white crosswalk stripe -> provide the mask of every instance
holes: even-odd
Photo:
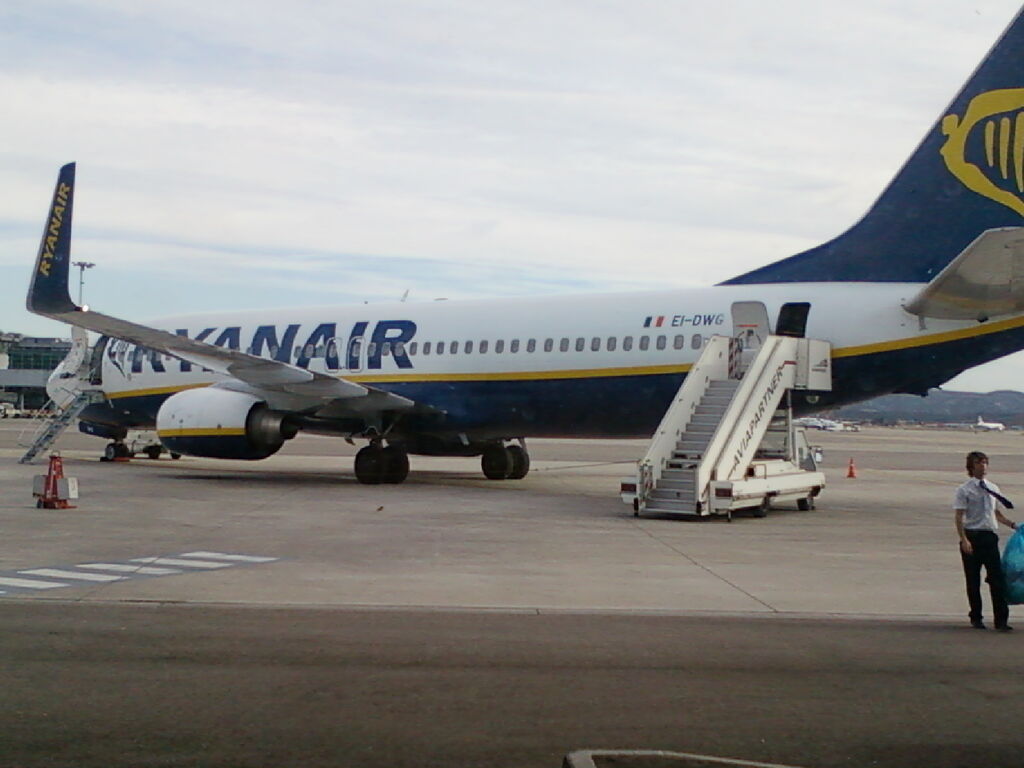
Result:
[[[263,563],[276,561],[280,558],[255,556],[203,551],[182,553],[181,557],[207,558],[213,560],[225,560],[242,562]]]
[[[215,569],[231,567],[233,563],[219,562],[215,562],[200,560],[188,560],[180,558],[162,557],[154,557],[150,558],[133,558],[131,562],[136,562],[150,564],[189,567],[203,569]]]
[[[123,580],[124,576],[118,576],[107,574],[90,573],[78,572],[64,569],[48,568],[39,568],[37,569],[24,570],[17,572],[24,575],[38,576],[97,582],[107,582]]]
[[[164,575],[179,574],[183,572],[179,569],[151,567],[120,563],[83,563],[75,567],[82,568],[120,572],[128,574],[151,575]]]
[[[0,572],[0,595],[16,596],[19,591],[36,590],[46,590],[63,587],[80,586],[84,582],[103,584],[128,580],[135,577],[179,575],[249,565],[275,562],[281,558],[201,550],[166,556],[140,557],[121,562],[94,562]]]
[[[47,589],[71,586],[67,584],[59,582],[46,582],[42,581],[9,577],[0,577],[0,585],[30,589]]]

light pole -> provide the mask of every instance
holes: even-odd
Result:
[[[79,291],[78,300],[78,304],[81,305],[82,301],[84,282],[84,272],[85,270],[96,266],[95,263],[83,261],[72,262],[72,265],[78,267],[80,271]]]

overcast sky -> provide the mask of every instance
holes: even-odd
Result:
[[[57,170],[64,161],[78,161],[73,258],[97,263],[86,275],[85,301],[106,313],[138,320],[181,312],[388,300],[500,296],[709,285],[832,238],[859,218],[923,136],[1019,8],[1014,0],[723,0],[719,2],[620,0],[393,2],[389,0],[217,0],[48,2],[44,0],[4,0],[0,10],[0,330],[64,337],[67,327],[26,313],[24,295]],[[959,377],[949,389],[1024,389],[1024,352]]]

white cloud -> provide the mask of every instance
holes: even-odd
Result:
[[[127,314],[126,292],[135,279],[235,281],[231,301],[266,300],[266,286],[285,280],[290,290],[392,297],[405,289],[449,296],[713,283],[813,245],[841,232],[864,212],[1016,10],[1015,2],[844,2],[586,2],[485,4],[466,2],[173,2],[11,0],[0,12],[0,86],[6,108],[0,134],[0,269],[29,262],[58,164],[79,160],[75,255],[101,264],[89,280],[93,292],[111,280],[108,311]],[[0,327],[23,327],[22,285],[2,284]],[[184,289],[172,297],[190,311],[225,297]]]

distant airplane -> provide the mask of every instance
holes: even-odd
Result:
[[[1005,424],[998,422],[987,422],[979,415],[976,423],[974,426],[974,430],[991,431],[1005,431]]]
[[[1024,25],[1020,13],[867,214],[848,231],[822,245],[708,288],[579,296],[296,308],[192,315],[139,325],[75,305],[68,290],[75,164],[67,164],[60,172],[27,297],[29,311],[101,334],[92,354],[90,372],[78,387],[99,386],[106,400],[82,411],[80,429],[111,441],[107,452],[119,454],[129,428],[155,428],[165,448],[174,453],[230,459],[264,459],[301,431],[368,441],[355,458],[355,474],[361,483],[402,482],[409,472],[409,454],[479,457],[489,479],[522,478],[530,468],[525,437],[650,437],[711,334],[733,334],[754,346],[769,333],[829,340],[832,346],[832,392],[793,391],[793,407],[803,414],[890,393],[926,393],[965,370],[1024,348],[1024,283],[1012,277],[1024,273]],[[76,379],[60,369],[50,391],[73,392]],[[680,255],[679,272],[700,254]],[[623,252],[623,258],[637,264],[643,254]]]

